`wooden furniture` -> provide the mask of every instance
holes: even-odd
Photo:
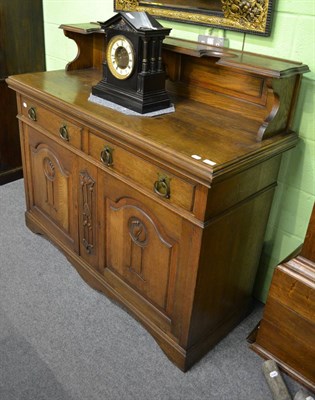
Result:
[[[44,41],[42,0],[35,0],[23,2],[17,0],[2,0],[0,6],[0,185],[21,177],[22,177],[22,166],[18,122],[16,118],[17,111],[15,93],[8,89],[5,79],[8,75],[34,71],[43,71],[45,68],[45,60]]]
[[[8,78],[9,86],[17,92],[27,204],[26,223],[31,230],[45,235],[62,250],[87,282],[121,304],[139,320],[153,336],[170,359],[182,370],[187,370],[236,325],[249,311],[251,295],[282,154],[296,145],[298,137],[290,128],[302,73],[309,70],[305,65],[245,53],[225,51],[171,38],[163,46],[163,56],[169,78],[167,88],[175,105],[176,112],[155,117],[129,116],[88,101],[91,89],[100,79],[102,55],[105,47],[104,34],[86,26],[63,26],[66,35],[75,40],[79,47],[78,57],[65,70],[21,75]]]
[[[251,346],[256,352],[266,358],[272,358],[290,375],[315,392],[315,370],[314,366],[315,354],[315,231],[315,206],[314,206],[304,244],[297,256],[282,263],[275,270],[262,320],[256,335],[255,341]]]

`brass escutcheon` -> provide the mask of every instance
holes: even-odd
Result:
[[[108,146],[105,146],[103,150],[101,152],[100,158],[103,163],[108,166],[112,166],[113,164],[113,149]]]
[[[158,180],[154,182],[154,192],[160,196],[165,198],[168,199],[170,198],[170,178],[166,175],[165,175],[158,173]]]
[[[69,141],[69,134],[67,128],[67,126],[66,125],[62,125],[59,129],[59,133],[61,138],[66,141]]]
[[[28,116],[32,121],[36,121],[37,120],[36,111],[34,107],[30,107],[28,110]]]

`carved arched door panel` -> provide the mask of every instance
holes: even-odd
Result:
[[[121,278],[152,303],[169,314],[172,308],[173,287],[176,271],[178,252],[178,243],[164,228],[161,222],[141,201],[128,197],[123,197],[116,201],[106,198],[106,267]]]
[[[53,223],[56,227],[56,233],[67,238],[73,243],[77,230],[74,215],[74,183],[73,179],[75,166],[75,159],[72,153],[52,142],[47,139],[44,144],[37,139],[37,132],[30,129],[29,141],[30,143],[29,154],[30,158],[29,162],[32,179],[36,184],[33,188],[31,199],[31,206],[32,212],[36,212],[45,223]]]

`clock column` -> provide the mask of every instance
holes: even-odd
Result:
[[[143,45],[143,52],[142,65],[142,69],[141,73],[143,74],[147,74],[149,71],[148,66],[149,68],[148,61],[148,42],[149,42],[148,38],[144,37],[143,39],[142,37]]]
[[[160,37],[162,38],[158,38],[158,63],[157,72],[161,72],[163,71],[162,56],[162,46],[164,37]]]
[[[160,37],[149,40],[147,37],[142,38],[143,46],[142,67],[141,74],[147,74],[151,72],[163,72],[162,57],[162,45],[164,37]],[[149,42],[150,44],[150,71],[149,68]]]

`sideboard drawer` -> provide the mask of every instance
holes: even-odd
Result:
[[[113,169],[124,176],[129,178],[146,189],[156,194],[156,196],[165,200],[188,211],[193,211],[195,192],[196,185],[176,176],[165,169],[155,165],[124,149],[119,146],[92,133],[89,134],[89,154],[101,163]]]
[[[49,110],[43,106],[37,103],[30,99],[26,98],[22,98],[22,115],[28,118],[31,122],[48,131],[54,135],[60,138],[64,141],[81,150],[81,136],[82,128],[61,114],[58,114]]]

